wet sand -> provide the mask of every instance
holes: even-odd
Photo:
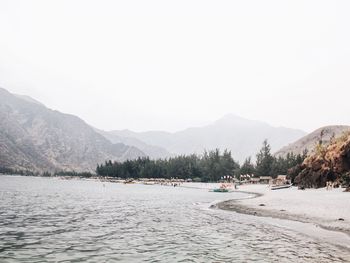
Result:
[[[265,185],[244,185],[240,187],[239,191],[250,193],[249,197],[241,200],[232,200],[226,201],[216,204],[216,208],[233,211],[244,214],[290,220],[306,223],[311,223],[328,230],[340,231],[350,236],[350,193],[343,192],[344,189],[335,189],[328,191],[325,189],[315,189],[299,190],[295,187],[272,191]]]

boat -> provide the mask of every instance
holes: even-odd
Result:
[[[155,185],[155,182],[143,182],[144,185]]]
[[[291,184],[286,184],[282,185],[273,185],[271,186],[271,190],[276,190],[289,188],[293,185]]]
[[[213,192],[229,192],[229,189],[221,188],[215,188],[217,189],[212,189]]]
[[[223,183],[219,188],[215,188],[210,191],[213,192],[221,192],[223,193],[230,192],[231,184],[227,184]]]
[[[136,182],[132,179],[128,179],[124,181],[124,184],[135,184]]]

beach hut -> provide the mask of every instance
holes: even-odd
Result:
[[[272,184],[273,180],[274,179],[270,176],[260,176],[259,180],[260,179],[259,183],[262,184]]]
[[[250,183],[253,184],[258,184],[260,182],[260,178],[250,178]]]
[[[278,175],[277,178],[274,179],[273,182],[274,185],[284,185],[288,183],[287,176],[288,175]]]

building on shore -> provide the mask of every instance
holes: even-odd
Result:
[[[253,177],[255,178],[250,178],[250,181],[248,181],[252,184],[259,184],[260,182],[260,178],[257,178]]]
[[[273,183],[273,178],[270,176],[260,176],[259,180],[260,179],[259,183],[262,184],[269,184],[269,185]]]
[[[241,183],[256,184],[267,184],[271,185],[273,182],[273,178],[270,176],[265,176],[255,177],[247,175],[248,176],[241,176]]]
[[[278,175],[277,178],[274,179],[273,182],[274,185],[284,185],[288,183],[290,181],[288,180],[287,179],[287,175]]]

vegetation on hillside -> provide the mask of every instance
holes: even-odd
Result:
[[[338,138],[332,138],[329,144],[323,144],[321,139],[318,143],[312,155],[308,156],[300,167],[300,172],[296,178],[296,182],[300,185],[306,187],[324,187],[328,181],[334,182],[335,184],[349,186],[350,182],[350,133],[347,132]],[[319,137],[322,138],[322,132]]]

